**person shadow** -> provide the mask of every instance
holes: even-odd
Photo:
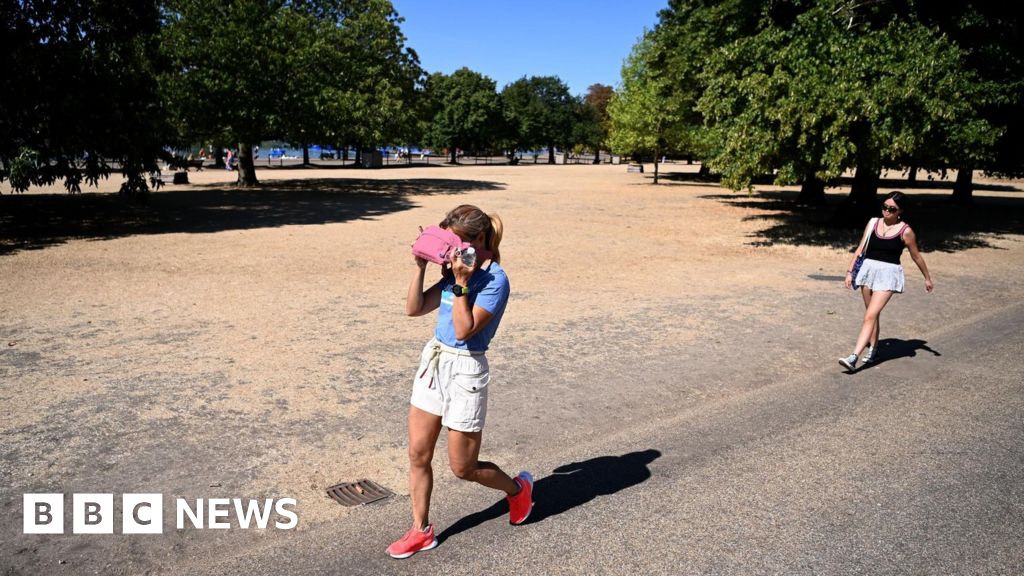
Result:
[[[648,465],[663,454],[659,450],[650,449],[616,456],[603,456],[560,466],[549,475],[534,482],[534,507],[525,524],[537,523],[587,503],[600,496],[614,494],[643,482],[652,477]],[[442,543],[451,537],[508,513],[507,501],[503,498],[492,506],[464,517],[448,527],[437,536],[438,542]]]
[[[917,339],[907,340],[903,340],[892,338],[888,338],[879,340],[878,350],[875,355],[875,360],[869,364],[864,364],[860,366],[856,372],[858,372],[875,368],[884,363],[902,358],[912,357],[916,356],[919,350],[927,352],[937,357],[943,354],[929,347],[926,341]]]

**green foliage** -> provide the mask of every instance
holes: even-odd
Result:
[[[68,192],[79,192],[83,181],[93,185],[111,173],[111,164],[118,165],[133,183],[142,180],[140,174],[153,167],[167,131],[154,77],[159,63],[156,37],[159,21],[155,3],[139,2],[126,4],[102,1],[62,2],[54,0],[0,0],[0,29],[6,62],[0,91],[0,181],[10,176],[13,189],[21,192],[31,185],[50,185],[62,178]],[[121,191],[126,192],[141,190],[132,183]]]
[[[327,0],[289,3],[269,0],[234,0],[213,5],[195,0],[169,0],[165,6],[164,48],[174,67],[162,77],[162,84],[185,141],[211,140],[229,143],[254,143],[264,139],[281,137],[297,143],[319,142],[370,145],[388,142],[404,137],[416,120],[415,89],[422,73],[415,53],[405,48],[399,17],[388,0]]]
[[[610,119],[609,143],[612,151],[619,154],[654,154],[680,142],[683,125],[679,99],[670,97],[672,85],[666,77],[657,73],[652,64],[656,51],[653,33],[647,32],[635,46],[622,68],[622,83],[608,105],[608,112]]]
[[[168,0],[164,6],[163,49],[171,67],[161,78],[161,85],[169,103],[169,107],[186,141],[211,139],[233,143],[258,142],[281,128],[282,100],[292,87],[289,83],[295,47],[290,38],[296,31],[283,3],[266,0],[233,0],[211,3],[194,0]]]
[[[850,27],[847,20],[826,10],[813,9],[800,16],[789,30],[772,27],[724,46],[713,52],[702,78],[707,87],[696,108],[705,116],[712,148],[709,164],[723,175],[723,183],[735,189],[748,187],[754,177],[775,171],[777,184],[792,184],[812,177],[827,181],[854,167],[879,168],[883,165],[941,166],[966,155],[980,160],[999,133],[976,114],[976,106],[985,96],[985,87],[962,65],[963,53],[946,38],[918,24],[894,20],[877,30]]]
[[[515,149],[525,150],[543,146],[552,149],[556,146],[568,147],[571,143],[576,101],[570,94],[568,88],[559,78],[552,76],[534,77],[524,77],[509,84],[503,89],[501,96],[505,118],[509,125],[511,141]]]
[[[427,116],[430,120],[427,135],[428,140],[434,147],[451,149],[453,161],[457,160],[454,149],[471,149],[486,148],[492,145],[500,135],[500,104],[495,82],[484,75],[466,68],[462,68],[449,75],[434,73],[427,78],[425,90],[428,103]]]
[[[612,107],[613,140],[622,150],[650,148],[656,121],[650,107],[673,104],[679,128],[663,138],[666,145],[698,153],[723,176],[724,184],[737,189],[747,187],[758,176],[773,172],[778,183],[821,182],[856,167],[867,183],[884,166],[913,166],[933,170],[974,165],[1009,174],[1024,169],[1024,97],[1024,62],[1018,17],[1007,3],[852,2],[848,0],[722,0],[671,0],[654,31],[641,40],[623,71],[623,97]]]

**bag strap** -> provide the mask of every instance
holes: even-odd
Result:
[[[862,247],[859,251],[859,255],[863,256],[866,252],[868,245],[870,241],[870,237],[874,234],[874,229],[876,225],[878,218],[871,218],[863,236],[861,244]]]

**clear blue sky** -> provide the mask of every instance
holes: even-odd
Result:
[[[450,73],[465,66],[496,81],[498,90],[523,76],[559,76],[567,85],[573,95],[583,94],[589,85],[599,83],[615,86],[619,83],[621,64],[645,28],[652,28],[657,23],[657,12],[667,6],[667,0],[568,0],[558,1],[528,0],[504,1],[482,0],[392,0],[395,9],[406,21],[400,26],[407,39],[406,45],[418,53],[422,66],[428,73],[437,72]]]

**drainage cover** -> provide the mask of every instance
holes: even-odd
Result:
[[[328,488],[326,493],[334,500],[345,506],[355,506],[370,503],[387,498],[395,494],[386,488],[370,480],[363,479],[356,482],[339,484]]]

